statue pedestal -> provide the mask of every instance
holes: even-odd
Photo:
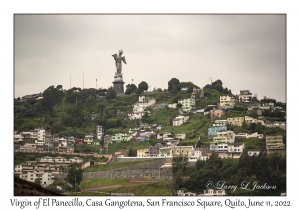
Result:
[[[121,77],[115,77],[113,82],[114,86],[114,90],[116,91],[117,95],[124,95],[124,85],[123,78]]]

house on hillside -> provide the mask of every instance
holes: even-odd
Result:
[[[181,111],[188,112],[192,111],[195,107],[195,99],[193,98],[189,98],[187,99],[180,99],[178,100],[178,104],[181,104],[182,105],[181,109],[183,110]]]
[[[168,108],[168,104],[164,103],[160,103],[162,104],[154,104],[150,107],[154,110],[159,109],[164,109]]]
[[[233,100],[230,96],[226,95],[227,96],[220,96],[220,100],[219,104],[220,106],[224,106],[233,107],[235,103],[234,102],[234,98]]]
[[[228,148],[227,157],[230,158],[240,158],[241,154],[242,154],[244,149],[245,149],[245,146],[243,142],[238,142],[240,143],[228,143]]]
[[[177,196],[197,196],[197,194],[192,192],[185,192],[182,190],[177,190]]]
[[[210,126],[208,129],[208,136],[217,136],[217,132],[220,131],[225,131],[227,130],[227,126],[225,125],[219,125],[217,126]]]
[[[238,100],[239,102],[243,102],[248,103],[252,101],[252,93],[250,93],[250,90],[240,90],[240,94],[238,96]]]
[[[25,101],[35,99],[33,100],[38,100],[43,98],[42,93],[38,93],[40,94],[34,94],[26,95],[21,98],[21,101]]]
[[[248,116],[245,116],[245,122],[248,126],[249,125],[252,123],[256,123],[254,124],[261,123],[264,127],[265,125],[265,121],[260,119],[256,119]]]
[[[95,129],[96,129],[96,139],[100,141],[100,139],[101,141],[104,133],[104,131],[103,126],[97,125]]]
[[[167,138],[172,136],[173,135],[169,132],[159,132],[158,134],[157,132],[157,137],[155,138],[159,139],[162,139]]]
[[[266,149],[268,154],[277,153],[279,153],[285,155],[285,144],[283,142],[283,136],[281,135],[277,135],[273,136],[269,135],[266,135]]]
[[[227,195],[224,189],[213,189],[209,188],[206,190],[204,190],[204,194],[199,194],[199,196],[225,196]]]
[[[261,150],[259,149],[249,149],[247,150],[248,156],[258,156]]]
[[[201,88],[193,88],[193,92],[192,93],[191,98],[195,99],[197,99],[195,98],[200,99],[204,97],[204,90]]]
[[[93,134],[86,134],[84,138],[84,143],[87,144],[93,144],[93,138],[94,138]]]
[[[286,122],[284,121],[266,121],[265,124],[265,126],[270,128],[274,127],[278,127],[282,129],[286,130]]]
[[[210,115],[212,119],[216,118],[220,118],[221,117],[225,114],[224,110],[223,110],[219,108],[214,107],[211,111],[210,109]]]
[[[111,142],[117,142],[130,141],[131,137],[129,134],[123,133],[117,133],[119,134],[112,135],[111,138]]]
[[[172,103],[174,104],[168,104],[168,108],[177,109],[177,103]]]
[[[228,125],[229,124],[237,126],[242,126],[244,122],[244,117],[235,117],[233,118],[227,118]]]
[[[172,119],[172,125],[175,126],[179,126],[185,123],[189,118],[189,116],[178,116]]]
[[[182,140],[186,139],[186,133],[182,133],[184,134],[175,134],[175,138],[180,139],[178,140]]]
[[[137,157],[150,157],[149,152],[149,147],[144,147],[142,148],[138,148],[137,151]]]
[[[193,155],[194,154],[194,150],[195,150],[193,146],[172,146],[171,149],[171,155],[174,156],[180,156],[180,155],[189,157]]]
[[[239,133],[235,134],[235,137],[238,138],[258,138],[262,139],[263,138],[263,134],[258,134],[258,132],[256,132],[251,134],[243,133]]]

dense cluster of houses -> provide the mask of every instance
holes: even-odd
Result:
[[[69,159],[67,159],[63,157],[54,157],[47,156],[40,158],[36,158],[36,161],[28,161],[27,160],[25,164],[19,164],[15,165],[14,170],[14,175],[20,178],[30,182],[38,182],[41,186],[45,187],[53,183],[54,181],[54,176],[58,174],[62,173],[62,171],[63,167],[73,163],[82,163],[83,161],[82,159],[78,157],[74,157]]]
[[[235,142],[235,138],[263,138],[262,134],[255,133],[251,134],[241,133],[233,133],[233,131],[227,130],[227,125],[240,126],[244,124],[261,123],[261,125],[268,127],[280,127],[285,129],[285,122],[270,122],[266,120],[261,116],[254,118],[248,116],[240,117],[227,118],[227,120],[216,120],[224,115],[227,108],[232,108],[237,102],[248,103],[252,101],[252,93],[248,90],[241,90],[239,95],[233,96],[220,96],[220,101],[218,105],[213,105],[213,107],[209,112],[203,114],[210,114],[212,119],[216,119],[214,125],[208,128],[208,137],[212,138],[207,151],[199,151],[191,146],[185,148],[177,149],[178,140],[184,140],[187,134],[176,134],[172,137],[169,133],[158,132],[165,126],[162,125],[141,123],[135,128],[131,128],[128,133],[119,133],[112,135],[104,135],[104,129],[101,125],[96,126],[94,134],[86,134],[83,139],[76,139],[71,136],[63,137],[46,132],[45,128],[40,128],[26,132],[15,133],[14,141],[23,144],[16,144],[15,149],[24,150],[38,150],[64,152],[74,152],[74,144],[90,144],[99,145],[102,140],[104,141],[104,147],[107,148],[109,143],[127,141],[145,141],[151,138],[156,139],[163,139],[163,142],[151,148],[143,148],[138,151],[138,157],[171,156],[183,153],[191,157],[191,161],[196,157],[205,159],[210,152],[217,152],[221,158],[239,158],[245,148],[245,144]],[[178,104],[182,104],[179,109],[181,114],[172,119],[172,126],[180,126],[187,122],[189,118],[188,113],[195,110],[195,99],[197,94],[202,98],[205,96],[202,88],[194,88],[190,98],[184,99],[179,99],[178,103],[172,104],[161,103],[156,105],[156,99],[144,96],[139,96],[138,102],[133,105],[133,112],[128,114],[126,118],[130,120],[141,119],[145,113],[152,114],[145,108],[150,107],[154,110],[156,109],[173,108],[178,109]],[[281,107],[275,107],[273,103],[266,103],[264,104],[248,106],[248,112],[256,111],[259,116],[260,114],[259,110],[270,109],[281,109]],[[26,97],[24,99],[32,97],[39,98],[38,94]],[[255,150],[250,154],[255,154]]]
[[[61,137],[58,135],[53,135],[49,132],[46,132],[45,128],[37,128],[37,129],[19,133],[19,134],[15,133],[14,136],[14,142],[20,144],[15,144],[15,149],[22,150],[37,150],[46,151],[67,152],[74,152],[74,147],[75,141],[74,137],[71,136],[67,137]]]
[[[254,138],[263,139],[263,135],[256,132],[251,134],[243,133],[235,133],[231,130],[227,130],[227,123],[234,124],[241,127],[240,121],[245,120],[246,118],[246,123],[253,123],[253,119],[246,116],[245,118],[243,117],[235,119],[236,118],[229,118],[226,120],[215,120],[214,124],[208,128],[208,134],[207,136],[211,139],[209,143],[209,147],[196,148],[193,146],[178,146],[179,141],[186,139],[186,134],[175,134],[175,136],[168,132],[161,132],[157,133],[156,139],[161,139],[164,141],[153,146],[142,148],[137,149],[137,157],[170,157],[182,155],[187,156],[189,162],[194,162],[200,159],[205,161],[211,154],[213,152],[217,153],[219,157],[224,158],[240,158],[240,157],[245,149],[245,144],[242,142],[235,142],[235,138]],[[266,136],[266,150],[268,154],[278,152],[285,154],[285,146],[283,143],[283,138],[282,134],[277,136]],[[261,149],[248,149],[248,156],[258,155]]]
[[[33,130],[16,133],[15,131],[14,137],[15,147],[16,150],[44,151],[48,151],[68,153],[74,153],[74,144],[91,144],[100,145],[100,141],[102,140],[104,133],[103,127],[99,125],[95,127],[95,134],[86,134],[83,139],[79,138],[75,138],[72,136],[60,136],[49,132],[44,128],[38,128]]]

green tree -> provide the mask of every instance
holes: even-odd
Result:
[[[96,103],[96,99],[95,95],[89,95],[89,97],[85,100],[86,104],[87,107],[91,109],[92,109],[92,105],[93,107]]]
[[[223,84],[221,80],[219,79],[215,81],[212,83],[212,85],[213,89],[217,89],[217,88],[221,87],[223,91],[222,83]]]
[[[135,94],[141,94],[142,92],[143,91],[139,88],[138,87],[135,91]]]
[[[115,99],[117,94],[116,95],[116,91],[112,88],[114,87],[109,87],[111,88],[108,88],[106,95],[106,99],[109,100]]]
[[[137,155],[137,150],[135,149],[129,149],[129,153],[128,156],[131,157],[136,157]]]
[[[134,93],[137,88],[135,84],[128,84],[126,87],[126,89],[125,94],[128,95]]]
[[[176,78],[172,78],[168,83],[168,91],[170,91],[170,92],[175,94],[179,92],[181,89],[180,81]]]
[[[83,170],[81,169],[76,168],[78,167],[73,166],[68,169],[67,180],[70,184],[75,185],[75,183],[79,185],[83,178]]]
[[[53,107],[61,101],[64,96],[65,95],[61,85],[59,85],[55,88],[53,85],[49,87],[43,92],[43,98],[41,104],[42,102],[42,107],[46,109],[47,110],[52,111]]]
[[[157,88],[158,93],[159,92],[162,92],[162,89],[161,88]]]
[[[148,84],[144,81],[142,81],[138,86],[139,89],[143,92],[146,90],[148,90]]]

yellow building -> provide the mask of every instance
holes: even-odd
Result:
[[[232,118],[227,118],[227,123],[233,125],[238,126],[242,126],[244,121],[244,117],[236,117]]]
[[[139,148],[141,149],[137,149],[137,157],[149,157],[149,148]]]
[[[174,104],[168,104],[168,108],[178,109],[177,108],[177,103],[172,103]]]
[[[94,142],[93,139],[93,135],[91,134],[87,135],[85,135],[84,142],[86,144],[92,144]]]
[[[188,156],[192,156],[194,154],[194,150],[193,146],[175,146],[171,148],[171,152],[172,156],[181,156],[179,155]]]
[[[261,123],[264,127],[265,123],[263,120],[257,119],[247,116],[245,116],[245,123],[249,125],[249,124],[253,123],[258,124],[256,123]]]
[[[234,102],[232,101],[230,96],[220,96],[220,106],[232,106],[230,107],[234,106]]]

